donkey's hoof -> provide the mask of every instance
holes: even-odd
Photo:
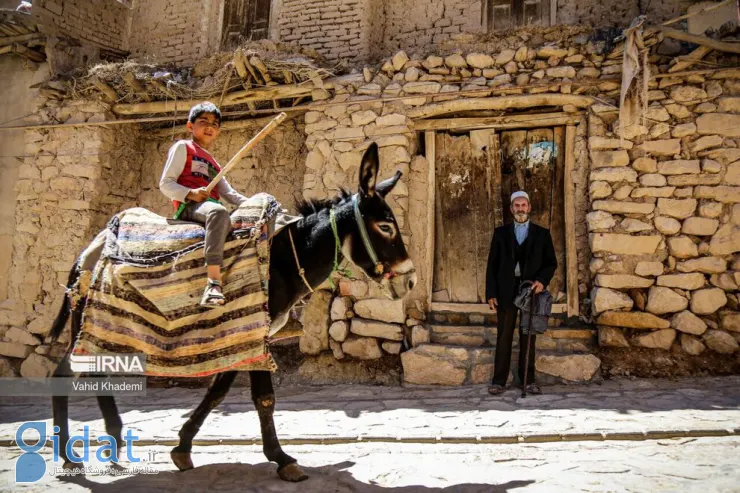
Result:
[[[173,462],[179,470],[183,471],[195,468],[191,459],[191,454],[188,452],[179,452],[173,450],[170,455]]]
[[[70,471],[75,471],[80,473],[84,471],[84,466],[82,463],[78,462],[74,462],[67,460],[66,459],[63,465],[63,469]]]
[[[278,474],[281,479],[285,481],[292,482],[300,482],[309,478],[296,463],[291,463],[278,469]]]

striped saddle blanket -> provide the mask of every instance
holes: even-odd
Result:
[[[277,370],[267,345],[270,320],[267,307],[269,268],[269,234],[261,233],[261,226],[267,223],[271,230],[281,209],[279,203],[269,194],[257,194],[231,214],[233,229],[226,241],[222,271],[225,306],[209,309],[198,305],[207,280],[204,253],[205,228],[199,224],[167,219],[142,208],[128,209],[114,216],[99,237],[104,236],[103,252],[91,273],[80,333],[73,350],[74,355],[109,353],[143,353],[147,356],[145,374],[149,376],[202,377],[225,371]]]

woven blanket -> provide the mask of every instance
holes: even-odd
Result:
[[[205,228],[199,224],[167,219],[142,208],[127,209],[113,217],[104,233],[105,243],[101,257],[93,269],[83,314],[82,328],[74,347],[73,355],[137,352],[146,354],[146,376],[201,377],[224,371],[277,370],[266,341],[271,321],[267,310],[269,266],[269,234],[260,234],[262,224],[273,226],[281,207],[274,198],[266,194],[257,194],[231,214],[233,229],[226,241],[222,271],[225,306],[210,309],[198,306],[207,279],[204,252]]]

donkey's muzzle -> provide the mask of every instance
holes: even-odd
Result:
[[[393,267],[393,270],[396,275],[390,279],[390,292],[393,299],[400,299],[405,297],[414,287],[417,283],[417,275],[411,260],[407,260]]]

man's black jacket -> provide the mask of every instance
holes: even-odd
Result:
[[[487,265],[486,280],[486,301],[492,298],[496,298],[499,305],[512,305],[519,287],[514,285],[515,259],[515,251],[517,244],[514,229],[514,222],[495,229],[492,239]],[[540,281],[546,289],[557,267],[557,261],[553,244],[549,230],[530,221],[528,235],[527,249],[525,257],[526,261],[522,273],[522,281]]]

